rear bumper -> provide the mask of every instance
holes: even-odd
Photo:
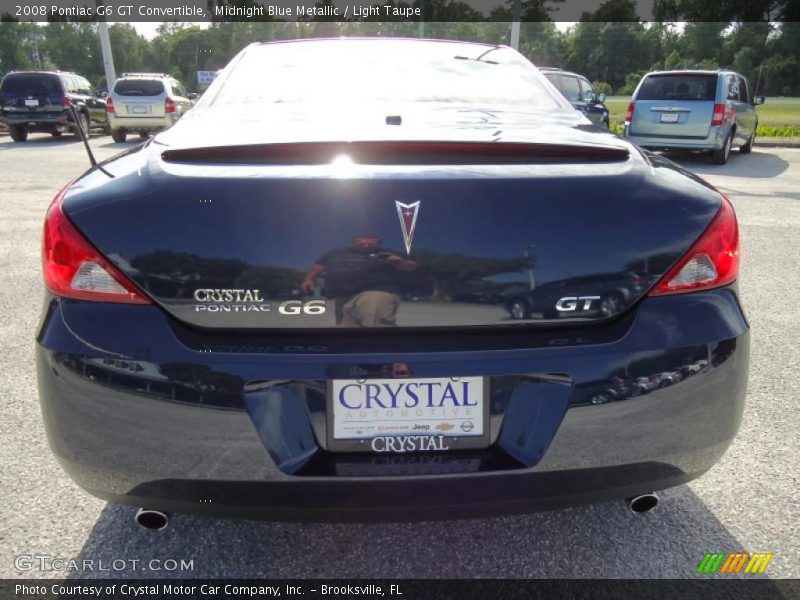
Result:
[[[109,123],[111,128],[115,130],[140,131],[144,130],[149,131],[164,129],[168,128],[176,122],[177,118],[170,115],[155,117],[127,116],[124,117],[113,114],[109,114]]]
[[[709,134],[703,138],[695,138],[676,136],[643,135],[631,133],[630,125],[626,125],[624,131],[624,137],[633,143],[648,149],[675,149],[698,150],[719,150],[723,148],[725,140],[731,129],[730,125],[710,127]]]
[[[71,117],[65,112],[43,113],[11,113],[4,111],[0,116],[0,121],[8,125],[22,126],[29,131],[33,132],[40,131],[51,131],[60,127],[68,127],[72,125]]]
[[[49,298],[37,346],[39,393],[47,434],[54,453],[69,475],[88,492],[110,501],[169,511],[253,518],[349,521],[448,518],[532,511],[621,498],[681,484],[702,474],[722,456],[738,429],[743,407],[748,369],[749,331],[733,287],[709,292],[645,300],[615,339],[593,344],[591,331],[580,337],[566,337],[563,331],[532,337],[531,346],[502,349],[480,337],[463,346],[471,349],[432,352],[427,350],[394,352],[348,352],[344,346],[314,347],[300,345],[240,346],[237,352],[206,350],[193,344],[155,307],[108,305]],[[404,455],[342,454],[325,450],[325,397],[314,393],[326,380],[360,368],[395,362],[407,363],[412,376],[484,375],[490,380],[492,445],[486,450]],[[666,387],[633,390],[612,382],[624,370],[637,377],[683,369],[681,380]],[[248,382],[280,381],[273,404],[256,402],[245,392]],[[615,389],[614,400],[596,404],[597,390]]]

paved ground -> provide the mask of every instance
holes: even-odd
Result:
[[[0,139],[0,337],[5,348],[0,358],[0,577],[58,575],[16,569],[14,556],[33,553],[98,561],[167,559],[194,560],[190,576],[341,577],[689,577],[706,551],[764,551],[776,553],[767,573],[775,577],[800,577],[800,506],[798,500],[798,400],[800,393],[798,321],[800,281],[800,150],[758,150],[748,157],[734,155],[728,165],[719,168],[698,157],[678,160],[707,178],[733,199],[741,222],[744,254],[741,290],[753,330],[751,384],[742,430],[729,452],[711,472],[691,484],[663,492],[660,508],[646,517],[632,515],[619,502],[519,517],[417,524],[361,525],[307,525],[204,520],[179,515],[164,534],[145,533],[132,523],[133,509],[107,505],[80,492],[61,471],[47,448],[37,405],[32,342],[40,310],[39,246],[42,217],[56,190],[87,167],[88,161],[79,143],[36,135],[25,145],[13,145],[7,137]],[[109,137],[95,137],[91,142],[102,159],[127,146],[112,144]],[[138,572],[138,576],[168,576],[168,572]],[[131,570],[100,575],[131,575]]]

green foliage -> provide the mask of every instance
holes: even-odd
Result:
[[[800,128],[792,126],[772,126],[759,124],[757,128],[757,136],[762,137],[779,137],[783,138],[800,136]]]
[[[634,0],[608,0],[564,33],[544,19],[555,16],[550,0],[522,0],[523,16],[544,20],[520,24],[520,51],[537,65],[563,67],[605,84],[598,91],[630,95],[642,74],[654,69],[712,68],[734,68],[747,76],[760,95],[800,95],[800,22],[767,23],[763,22],[718,22],[712,17],[719,13],[720,3],[704,3],[699,0],[679,0],[657,3],[659,11],[705,15],[703,22],[692,22],[681,28],[666,22],[640,23],[636,17]],[[420,24],[400,21],[324,21],[278,22],[265,19],[231,23],[218,16],[208,28],[178,23],[163,23],[153,41],[142,38],[130,24],[112,24],[109,31],[117,71],[165,71],[181,79],[190,89],[196,90],[196,70],[219,70],[240,50],[251,42],[311,37],[360,35],[417,37]],[[50,22],[43,26],[18,22],[6,16],[0,18],[0,74],[13,69],[38,67],[76,70],[97,84],[105,77],[95,22]],[[424,36],[495,43],[510,43],[510,2],[493,9],[490,22],[468,21],[476,15],[465,1],[425,0]],[[211,4],[247,7],[258,3],[254,0],[211,0]],[[393,0],[398,7],[418,3],[405,0]],[[741,6],[758,9],[752,1]]]
[[[635,72],[628,74],[625,78],[625,83],[617,90],[616,95],[621,96],[631,96],[635,90],[644,73]]]
[[[606,95],[606,96],[610,96],[613,92],[612,87],[609,83],[605,82],[598,81],[594,81],[592,85],[598,94],[602,93]]]
[[[609,130],[613,133],[618,134],[616,135],[622,136],[624,132],[624,125],[621,123],[615,122],[611,122],[609,125]]]

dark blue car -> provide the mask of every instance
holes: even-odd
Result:
[[[732,204],[716,189],[667,160],[588,124],[525,58],[508,47],[467,43],[388,39],[339,39],[253,44],[224,69],[190,113],[167,131],[88,172],[59,191],[45,219],[43,268],[47,294],[37,342],[38,385],[49,444],[76,483],[101,499],[141,507],[139,523],[160,529],[171,512],[303,520],[431,519],[530,511],[628,497],[634,510],[646,511],[658,501],[653,492],[698,478],[722,456],[740,425],[748,373],[749,328],[738,297],[739,241]],[[501,300],[515,289],[552,304],[512,316]]]
[[[556,68],[544,67],[540,69],[546,77],[570,102],[575,109],[583,113],[594,123],[609,128],[609,112],[604,103],[606,95],[597,92],[589,81],[581,75]]]

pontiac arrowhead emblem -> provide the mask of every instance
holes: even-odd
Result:
[[[410,254],[418,214],[421,200],[410,204],[406,204],[396,201],[396,206],[401,225],[401,229],[403,234],[407,254]]]

